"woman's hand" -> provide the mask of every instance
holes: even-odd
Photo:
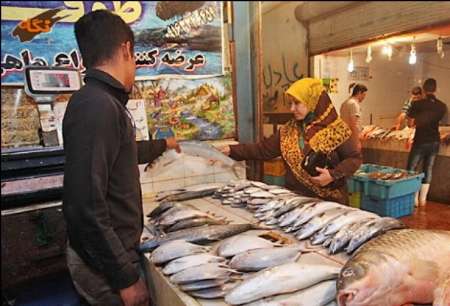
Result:
[[[175,149],[177,153],[181,153],[181,150],[179,145],[174,137],[170,137],[165,139],[166,143],[166,147],[168,150],[171,149]]]
[[[229,156],[230,154],[230,146],[224,146],[217,149],[220,151],[225,155]]]
[[[316,167],[316,171],[320,173],[319,175],[311,178],[312,181],[316,184],[321,186],[322,187],[327,185],[332,182],[333,182],[334,179],[333,178],[330,174],[329,170],[325,168],[322,168]]]

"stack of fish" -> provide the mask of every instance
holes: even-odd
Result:
[[[279,265],[262,270],[255,274],[245,279],[233,288],[225,296],[225,300],[228,304],[235,305],[250,303],[245,305],[259,306],[266,305],[317,305],[322,306],[334,301],[336,293],[336,279],[340,271],[340,267],[321,264],[307,264],[294,262]]]
[[[414,137],[415,129],[407,127],[401,130],[395,130],[387,129],[374,125],[367,125],[369,126],[364,126],[361,132],[361,136],[365,139],[377,139],[384,140],[388,139],[405,140],[409,140]]]
[[[231,206],[232,207],[245,207],[248,209],[253,211],[257,209],[262,205],[267,203],[276,197],[282,198],[295,195],[287,189],[274,185],[268,185],[261,182],[242,180],[240,181],[233,182],[219,189],[214,193],[213,198],[220,199],[222,204]]]
[[[297,195],[288,191],[283,193],[275,194],[271,193],[272,190],[287,190],[282,188],[274,189],[270,186],[257,182],[241,181],[237,183],[232,183],[217,190],[214,196],[222,200],[222,204],[229,205],[229,197],[239,198],[238,192],[242,190],[247,204],[241,202],[239,205],[253,211],[256,218],[265,223],[268,227],[281,229],[286,232],[294,234],[298,240],[309,239],[313,245],[321,245],[327,248],[331,255],[344,250],[350,254],[364,243],[372,238],[392,229],[404,228],[404,224],[397,220],[389,217],[382,218],[375,214],[339,204],[314,198]],[[265,198],[259,198],[255,195],[265,194]],[[252,202],[257,199],[261,200],[258,202]],[[273,194],[270,198],[267,194]]]
[[[171,282],[178,285],[180,289],[194,297],[207,298],[216,298],[223,297],[233,285],[232,279],[232,275],[238,272],[229,268],[224,257],[216,256],[210,253],[211,248],[207,246],[203,246],[187,242],[184,240],[173,240],[164,243],[154,250],[150,259],[157,265],[164,265],[162,272],[169,277]]]
[[[231,258],[229,264],[232,269],[242,272],[256,272],[266,268],[272,267],[286,263],[297,261],[301,254],[303,248],[298,245],[293,245],[283,246],[279,243],[274,243],[268,240],[252,234],[245,232],[244,233],[230,237],[221,242],[217,249],[217,254],[222,257]]]
[[[205,225],[222,225],[228,223],[224,220],[216,217],[212,214],[201,211],[187,204],[183,204],[179,202],[163,202],[147,216],[150,218],[149,223],[153,226],[160,232],[167,233],[189,228]]]

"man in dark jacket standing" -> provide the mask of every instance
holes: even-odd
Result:
[[[86,85],[72,96],[68,105],[63,122],[63,134],[66,159],[65,166],[63,207],[68,233],[67,263],[75,286],[80,295],[91,305],[149,305],[148,290],[141,274],[140,257],[136,250],[139,244],[143,226],[143,213],[138,164],[152,161],[167,149],[180,149],[174,138],[136,143],[133,119],[125,107],[135,79],[134,36],[129,26],[118,16],[106,10],[96,10],[82,17],[75,23],[75,35],[87,71],[85,79]]]
[[[423,171],[425,174],[421,187],[420,192],[416,194],[416,205],[426,206],[426,201],[432,177],[432,169],[434,164],[435,158],[439,151],[440,144],[439,123],[445,116],[447,112],[447,108],[446,104],[436,98],[435,95],[437,84],[435,79],[430,78],[425,81],[423,85],[423,90],[425,95],[424,99],[413,102],[407,114],[409,126],[413,125],[412,120],[416,128],[413,143],[411,151],[409,155],[407,168],[411,171],[415,169],[420,161],[423,160]]]

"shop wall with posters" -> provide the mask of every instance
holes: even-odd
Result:
[[[73,23],[84,14],[97,9],[108,9],[121,16],[131,27],[135,35],[135,51],[137,68],[136,83],[132,98],[138,100],[129,104],[133,107],[144,105],[147,125],[141,125],[143,133],[148,129],[147,135],[138,134],[141,139],[148,139],[148,133],[154,137],[164,137],[162,130],[168,130],[180,139],[213,139],[232,138],[235,134],[235,115],[233,106],[227,33],[224,29],[224,3],[217,1],[191,2],[147,1],[95,1],[59,1],[49,2],[27,1],[2,1],[1,86],[8,95],[2,95],[2,117],[13,118],[2,125],[2,147],[17,147],[40,144],[36,139],[29,135],[36,135],[36,124],[25,124],[22,140],[12,136],[17,130],[17,124],[22,118],[18,112],[25,107],[27,113],[36,115],[31,122],[38,120],[34,105],[23,93],[23,68],[27,65],[69,66],[77,68],[84,72],[83,64],[76,42],[73,30]],[[65,104],[70,96],[57,97],[56,107],[62,120]],[[142,111],[135,111],[139,115],[142,122]],[[224,117],[218,118],[218,112],[224,113]],[[157,133],[159,127],[161,133]]]

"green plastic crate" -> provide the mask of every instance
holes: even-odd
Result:
[[[360,192],[365,196],[378,200],[385,200],[407,195],[417,192],[419,190],[424,174],[411,171],[409,171],[409,176],[403,179],[391,180],[372,179],[367,176],[362,174],[362,172],[367,173],[377,171],[379,172],[390,173],[398,171],[405,171],[407,170],[390,167],[371,164],[363,164],[360,168],[347,182],[349,192]]]
[[[283,176],[278,176],[264,175],[263,181],[267,184],[274,185],[284,186],[285,184],[285,177]]]

